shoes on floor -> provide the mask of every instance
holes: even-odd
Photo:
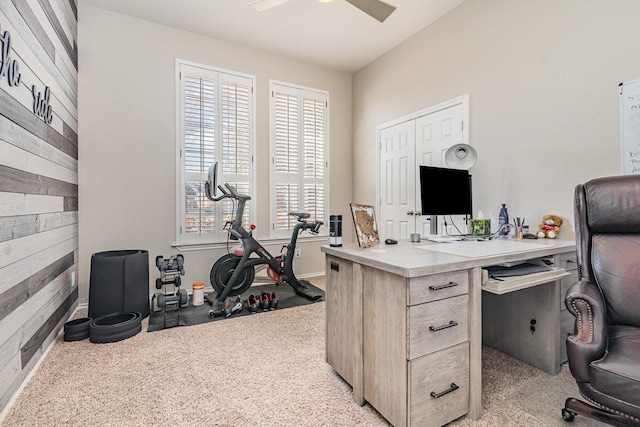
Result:
[[[260,297],[259,306],[259,308],[265,311],[269,310],[270,305],[269,294],[265,292],[263,292]]]
[[[263,292],[258,299],[255,295],[251,295],[245,300],[243,300],[238,296],[228,299],[222,309],[222,314],[226,317],[228,317],[243,310],[245,306],[250,313],[255,313],[260,309],[264,311],[273,310],[277,309],[279,302],[279,298],[275,292],[270,293]],[[216,315],[212,309],[209,314],[212,318]]]
[[[258,309],[259,305],[259,302],[257,298],[253,295],[249,295],[245,303],[248,309],[251,313],[256,313]]]
[[[274,292],[272,292],[269,297],[269,308],[270,310],[274,310],[278,307],[279,299],[276,293]]]

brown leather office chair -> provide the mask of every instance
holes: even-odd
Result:
[[[581,415],[619,426],[640,426],[640,176],[619,176],[595,179],[575,188],[575,219],[579,281],[568,290],[565,301],[567,308],[575,317],[575,335],[570,335],[566,342],[569,367],[585,402],[572,398],[567,399],[561,414],[565,420],[572,421],[575,415]]]

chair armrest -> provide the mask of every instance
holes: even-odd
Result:
[[[589,367],[590,363],[603,357],[606,349],[608,338],[608,324],[606,304],[599,288],[595,283],[588,281],[579,281],[571,286],[567,292],[565,302],[567,309],[576,317],[575,326],[576,335],[570,335],[566,341],[569,366],[573,376],[579,382],[590,382]]]

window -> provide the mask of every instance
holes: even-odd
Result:
[[[177,60],[178,114],[178,173],[179,179],[177,195],[178,217],[177,244],[210,243],[226,240],[227,234],[223,229],[226,222],[232,220],[234,205],[230,199],[215,203],[206,198],[204,187],[208,169],[214,162],[218,161],[218,182],[234,184],[240,193],[251,195],[253,190],[254,104],[253,86],[256,78]],[[251,205],[247,203],[244,219],[249,223],[251,216]]]
[[[322,220],[326,223],[329,196],[328,191],[328,93],[321,91],[274,82],[270,82],[271,99],[270,104],[271,194],[271,207],[272,237],[280,237],[289,236],[297,220],[287,214],[290,212],[309,212],[312,220]]]

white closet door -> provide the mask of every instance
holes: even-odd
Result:
[[[443,160],[448,148],[464,141],[463,104],[458,104],[415,119],[416,136],[415,153],[415,196],[416,204],[415,211],[421,213],[421,205],[420,178],[418,170],[419,165],[442,167],[448,167]],[[424,236],[430,234],[429,216],[417,215],[415,231]],[[443,218],[439,218],[439,234],[444,234],[442,227]]]
[[[414,212],[416,205],[416,182],[417,170],[415,166],[415,121],[412,120],[381,130],[380,137],[380,212],[378,225],[382,239],[390,238],[397,239],[408,239],[410,234],[415,232]]]

